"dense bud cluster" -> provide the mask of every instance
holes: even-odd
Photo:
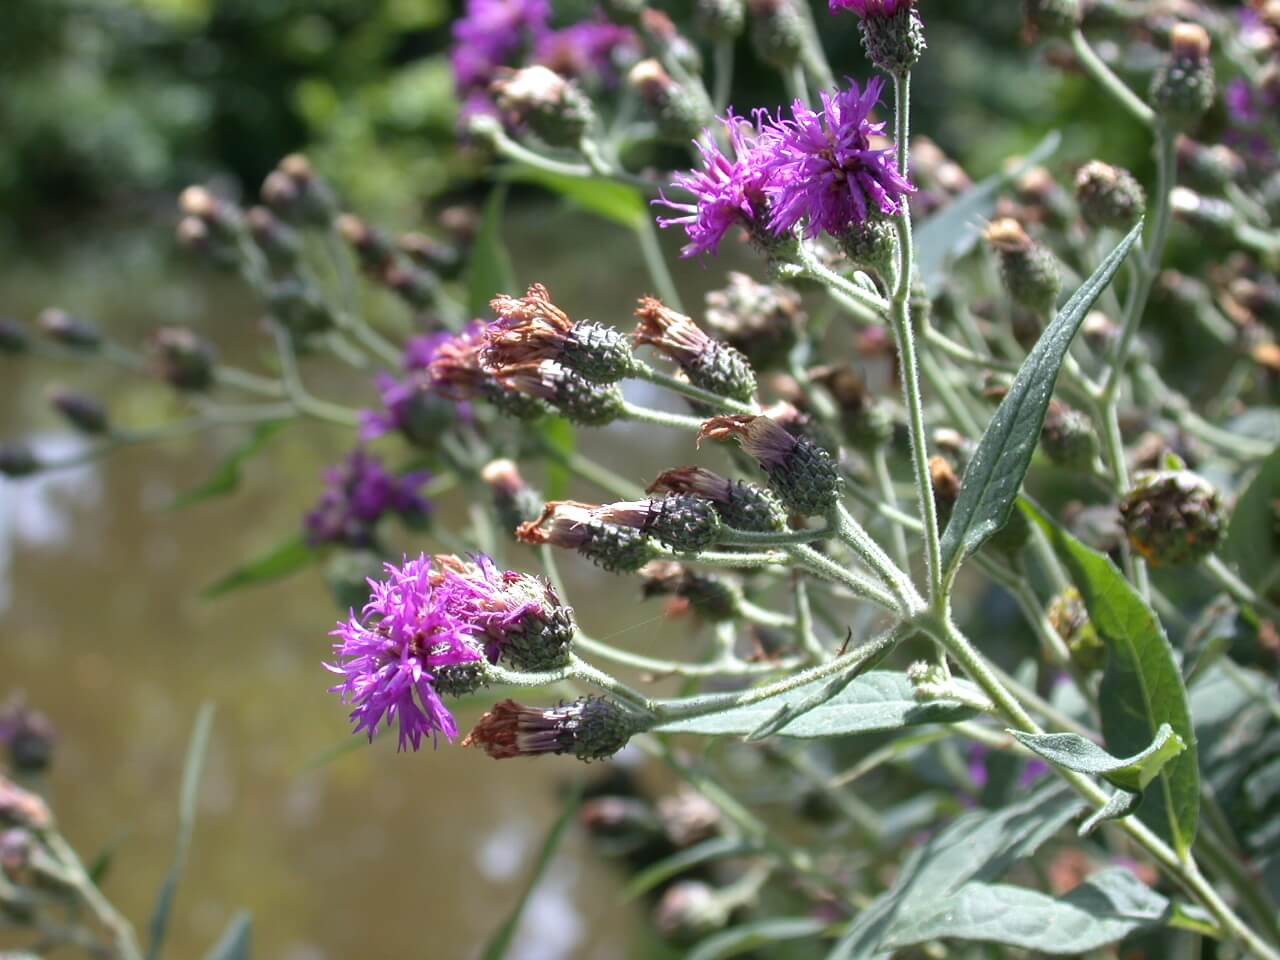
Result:
[[[1224,518],[1217,490],[1199,475],[1185,470],[1151,472],[1139,477],[1120,505],[1120,513],[1125,532],[1133,549],[1155,566],[1171,566],[1199,562],[1214,551],[1223,532]]]

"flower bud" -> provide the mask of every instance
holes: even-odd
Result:
[[[759,283],[745,273],[729,272],[727,286],[706,293],[704,323],[712,333],[745,356],[754,370],[764,370],[772,366],[785,366],[786,360],[799,338],[800,331],[808,321],[799,294],[787,287]]]
[[[502,659],[520,670],[543,671],[557,669],[568,663],[573,639],[576,634],[576,622],[572,608],[562,603],[551,585],[540,578],[514,572],[499,573],[495,570],[486,574],[489,582],[502,587],[497,600],[489,601],[493,611],[482,623],[490,660]]]
[[[1135,225],[1145,212],[1145,195],[1139,183],[1127,170],[1094,160],[1081,167],[1076,176],[1076,194],[1082,216],[1089,225],[1097,228],[1106,227],[1127,231]]]
[[[357,215],[349,213],[342,213],[336,217],[333,223],[334,230],[353,250],[364,269],[375,276],[395,261],[395,246],[386,232],[368,223]]]
[[[49,398],[51,404],[73,427],[84,433],[94,435],[106,433],[109,429],[108,415],[103,404],[94,397],[59,387],[50,391]]]
[[[866,10],[859,23],[865,51],[869,60],[884,72],[897,76],[903,75],[911,70],[920,59],[927,46],[922,21],[911,0],[874,0],[865,4]]]
[[[898,250],[897,230],[893,221],[882,215],[873,215],[853,225],[836,239],[840,248],[855,267],[876,274],[885,286],[891,284],[897,268]]]
[[[593,383],[612,383],[630,375],[635,365],[631,348],[625,336],[614,328],[590,321],[574,322],[552,301],[545,285],[533,284],[523,299],[501,295],[491,300],[491,307],[499,319],[485,330],[486,346],[481,360],[491,372],[506,367],[551,359]]]
[[[536,545],[547,544],[561,548],[574,549],[608,572],[632,573],[657,556],[657,548],[644,533],[634,528],[604,522],[599,516],[597,506],[573,501],[552,501],[547,503],[539,519],[521,524],[515,532],[520,542]]]
[[[476,322],[460,333],[437,345],[427,369],[432,390],[440,396],[457,403],[486,399],[503,412],[518,419],[531,420],[544,416],[550,411],[545,402],[537,397],[509,388],[484,368],[481,358],[484,349],[483,324]]]
[[[888,404],[875,399],[867,388],[861,376],[851,366],[821,368],[810,372],[811,378],[825,386],[836,403],[844,436],[854,448],[869,452],[890,442],[894,429],[893,411]]]
[[[1179,135],[1176,146],[1176,154],[1179,171],[1187,185],[1210,192],[1220,192],[1230,184],[1240,181],[1246,174],[1245,162],[1239,154],[1223,144],[1207,145],[1199,143],[1184,135]]]
[[[53,823],[53,817],[45,801],[39,796],[20,787],[4,776],[0,775],[0,823],[41,831],[50,828]]]
[[[544,754],[571,754],[586,762],[609,757],[621,750],[640,727],[635,718],[616,702],[604,697],[583,697],[569,704],[546,708],[527,707],[512,700],[501,701],[481,717],[474,728],[463,741],[463,746],[479,747],[494,759],[537,756]]]
[[[646,59],[635,64],[628,73],[628,83],[641,97],[660,134],[669,140],[683,143],[696,138],[709,121],[710,109],[704,98],[694,88],[676,83],[656,59]]]
[[[172,326],[155,329],[149,336],[145,345],[150,367],[155,375],[180,391],[203,391],[212,386],[215,379],[216,352],[212,344],[188,328]]]
[[[654,297],[641,298],[635,315],[640,321],[633,334],[636,343],[652,346],[677,363],[695,386],[744,402],[754,399],[757,384],[754,372],[745,356],[734,347],[711,338],[688,317],[671,310]]]
[[[660,934],[667,939],[683,943],[696,941],[726,926],[730,916],[730,910],[724,899],[710,886],[704,882],[696,880],[683,880],[673,884],[666,889],[654,910],[654,923]]]
[[[37,472],[43,466],[32,449],[27,444],[16,442],[0,442],[0,476],[15,478],[25,477]]]
[[[642,594],[645,599],[658,596],[672,596],[708,622],[723,622],[737,618],[740,597],[738,592],[721,578],[698,572],[676,561],[656,560],[645,565],[638,572],[642,579]]]
[[[805,22],[795,5],[796,0],[747,0],[750,17],[750,29],[753,46],[760,59],[770,66],[780,70],[788,70],[800,60],[806,44]]]
[[[586,798],[578,809],[578,822],[591,836],[592,840],[598,842],[611,854],[624,854],[641,849],[662,836],[662,825],[648,802],[632,796],[605,795]]]
[[[457,246],[441,241],[419,232],[409,232],[398,237],[396,243],[398,249],[420,268],[431,271],[446,279],[454,279],[459,275],[464,263],[464,257]]]
[[[272,285],[267,294],[267,303],[273,317],[295,337],[302,338],[329,330],[333,324],[333,316],[328,306],[312,286],[295,277],[291,277]]]
[[[745,23],[745,13],[743,0],[697,0],[695,7],[695,20],[699,31],[711,41],[735,39],[742,34]]]
[[[185,218],[193,218],[201,222],[207,229],[211,247],[233,248],[241,236],[243,225],[243,219],[239,208],[232,202],[219,197],[203,186],[194,185],[186,188],[179,196],[179,207]]]
[[[675,847],[683,849],[715,836],[719,830],[724,819],[720,808],[701,793],[691,787],[682,784],[675,792],[660,797],[657,804],[659,815],[668,838]]]
[[[271,174],[263,186],[263,201],[284,218],[327,230],[337,212],[337,201],[331,189],[317,174],[307,158],[301,154],[291,154],[281,159],[275,171],[282,176],[273,183]],[[269,195],[268,184],[273,188]]]
[[[1056,258],[1050,250],[1031,239],[1016,220],[1006,218],[993,221],[984,234],[998,256],[1001,277],[1007,292],[1014,301],[1042,315],[1050,313],[1054,308],[1061,286],[1061,279]]]
[[[1055,631],[1066,644],[1072,659],[1083,671],[1090,672],[1102,669],[1106,659],[1106,647],[1090,619],[1087,608],[1079,591],[1073,587],[1068,587],[1060,594],[1053,598],[1046,612],[1049,620]]]
[[[1005,523],[992,534],[984,547],[993,549],[1012,558],[1021,552],[1029,542],[1032,533],[1030,522],[1022,511],[1015,506]]]
[[[29,338],[24,326],[12,318],[0,317],[0,353],[4,353],[16,355],[26,352],[29,347]]]
[[[514,538],[516,528],[523,523],[536,519],[542,512],[543,498],[535,489],[525,482],[514,462],[506,459],[493,460],[482,469],[481,476],[490,489],[499,526]]]
[[[1205,479],[1190,471],[1175,470],[1140,473],[1135,484],[1120,504],[1121,521],[1131,546],[1153,566],[1171,566],[1199,562],[1214,551],[1223,532],[1224,520],[1218,493]]]
[[[526,126],[549,146],[572,148],[577,146],[594,121],[594,113],[591,103],[574,81],[568,80],[545,66],[535,65],[516,70],[501,69],[491,88],[499,107],[514,126]]]
[[[1233,234],[1238,218],[1235,208],[1228,202],[1220,199],[1199,194],[1188,188],[1179,186],[1171,190],[1170,201],[1173,214],[1191,226],[1221,240],[1229,239]]]
[[[725,524],[734,529],[761,532],[782,530],[786,524],[786,518],[781,506],[768,491],[742,480],[731,480],[699,467],[687,466],[664,471],[648,488],[645,492],[693,495],[711,503]]]
[[[1157,113],[1172,129],[1185,130],[1194,126],[1212,105],[1215,94],[1215,73],[1209,56],[1210,37],[1203,27],[1193,23],[1179,23],[1172,29],[1170,54],[1153,75],[1150,93],[1151,101]]]
[[[807,437],[794,435],[770,417],[749,415],[714,416],[703,422],[698,437],[720,440],[736,437],[744,451],[757,460],[768,476],[773,490],[786,508],[802,515],[824,515],[836,505],[842,482],[837,464],[830,454]]]
[[[1024,0],[1024,20],[1031,32],[1060,37],[1068,36],[1081,22],[1080,0]]]
[[[296,264],[300,251],[300,242],[296,231],[277,217],[270,209],[264,206],[253,206],[246,212],[246,221],[250,234],[258,247],[272,265],[281,268],[287,268]]]
[[[1095,429],[1091,419],[1082,412],[1056,401],[1051,401],[1040,435],[1041,446],[1045,453],[1056,465],[1076,469],[1088,469],[1098,452],[1098,443]]]
[[[102,344],[102,335],[95,325],[87,321],[73,316],[64,310],[51,307],[42,311],[37,318],[37,325],[45,336],[54,341],[71,349],[88,352],[96,351]]]
[[[625,402],[618,385],[594,383],[550,360],[543,360],[501,368],[493,372],[497,381],[506,391],[543,401],[572,422],[587,426],[603,426],[621,417],[625,410]]]
[[[437,302],[440,292],[440,284],[434,273],[406,263],[394,262],[386,265],[377,278],[382,285],[398,297],[412,309],[428,309]]]
[[[722,528],[720,517],[711,501],[685,494],[671,494],[662,498],[606,504],[595,511],[599,519],[607,523],[633,528],[656,539],[677,551],[696,552],[714,545],[719,538]]]
[[[29,708],[18,697],[0,708],[0,742],[7,745],[11,765],[14,770],[25,773],[39,773],[47,769],[51,762],[56,735],[52,722],[43,713]]]
[[[646,7],[641,16],[640,31],[649,50],[662,50],[664,58],[678,70],[682,70],[688,75],[700,75],[703,71],[702,56],[697,46],[679,31],[671,17],[663,11],[653,7]],[[707,103],[708,112],[711,106]]]
[[[948,460],[940,456],[931,456],[928,461],[930,477],[939,524],[944,527],[949,520],[960,492],[960,480]]]

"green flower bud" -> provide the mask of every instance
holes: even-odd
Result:
[[[1126,170],[1094,160],[1081,167],[1076,176],[1076,194],[1082,216],[1089,225],[1095,227],[1107,227],[1127,231],[1135,225],[1145,212],[1145,194],[1135,178]]]
[[[682,943],[694,942],[726,926],[730,917],[730,909],[724,898],[705,882],[694,880],[683,880],[673,884],[665,890],[654,911],[654,923],[660,934],[667,939]]]
[[[695,18],[699,31],[710,40],[731,40],[741,35],[745,24],[745,13],[743,0],[697,0],[695,7]]]
[[[688,466],[666,470],[647,488],[646,493],[688,494],[710,502],[726,525],[734,529],[761,532],[782,530],[786,524],[786,516],[781,506],[769,492],[753,484],[740,480],[731,480],[699,467]]]
[[[1033,32],[1050,36],[1065,37],[1078,27],[1081,21],[1080,0],[1024,0],[1024,19]]]
[[[802,515],[824,515],[836,505],[842,484],[838,466],[831,454],[807,437],[794,435],[770,417],[749,415],[714,416],[703,422],[698,439],[709,438],[720,440],[736,437],[745,452],[757,460],[768,476],[774,492],[786,508]]]
[[[251,236],[258,247],[273,266],[281,269],[290,268],[296,264],[300,253],[301,245],[297,232],[278,218],[270,209],[264,206],[254,206],[246,212],[246,222]]]
[[[92,352],[101,348],[102,336],[98,328],[90,322],[73,316],[66,311],[59,308],[47,308],[40,313],[37,319],[37,325],[43,334],[52,340],[64,346],[77,351]]]
[[[837,239],[840,248],[856,268],[875,273],[886,286],[892,282],[897,270],[898,258],[898,239],[896,226],[893,221],[882,215],[874,215],[854,225]]]
[[[108,432],[109,424],[107,412],[103,404],[96,398],[64,388],[54,388],[49,395],[51,405],[74,427],[85,434],[96,435]]]
[[[1186,187],[1175,187],[1170,193],[1170,205],[1175,216],[1197,229],[1222,241],[1229,241],[1233,236],[1239,218],[1235,208],[1227,201],[1199,194]]]
[[[603,697],[583,697],[572,703],[548,708],[531,708],[507,699],[482,716],[463,742],[463,746],[478,747],[495,759],[535,756],[543,754],[571,754],[584,761],[604,759],[618,752],[641,727],[637,717],[613,700]]]
[[[1106,660],[1106,647],[1089,617],[1087,608],[1079,591],[1073,587],[1068,587],[1065,591],[1054,598],[1047,609],[1048,620],[1067,646],[1073,661],[1086,673],[1102,669]]]
[[[1220,540],[1224,525],[1223,512],[1217,491],[1198,474],[1184,470],[1139,473],[1136,484],[1120,504],[1121,521],[1131,546],[1153,566],[1172,566],[1198,562],[1212,553]]]
[[[11,318],[0,317],[0,353],[19,354],[26,352],[29,348],[29,337],[23,325]]]
[[[543,360],[552,360],[595,383],[612,383],[629,376],[635,367],[631,346],[624,334],[612,327],[590,321],[573,322],[567,314],[552,302],[545,286],[534,283],[522,299],[501,295],[491,300],[491,307],[499,321],[487,327],[482,362],[490,372]]]
[[[807,42],[804,17],[795,6],[796,0],[747,0],[751,18],[751,38],[755,51],[762,61],[778,70],[788,70],[800,60]]]
[[[594,383],[553,361],[545,360],[502,368],[494,372],[496,380],[506,391],[544,402],[572,422],[587,426],[603,426],[620,418],[625,412],[625,403],[621,391],[616,384],[602,384]]]
[[[699,497],[682,494],[672,494],[662,498],[604,504],[596,513],[599,519],[607,523],[636,529],[651,536],[675,550],[683,552],[696,552],[715,545],[723,529],[720,517],[711,501]]]
[[[536,519],[542,513],[543,501],[542,496],[524,480],[514,462],[506,459],[493,460],[484,467],[481,473],[482,478],[490,488],[499,527],[507,531],[508,535],[514,537],[516,529],[522,524]]]
[[[552,501],[547,503],[538,519],[521,524],[515,532],[520,542],[536,545],[546,544],[567,549],[575,549],[608,572],[632,573],[657,556],[658,551],[652,541],[641,531],[632,527],[605,522],[600,516],[601,506],[573,501]]]
[[[787,287],[759,283],[749,276],[739,272],[729,272],[727,286],[706,293],[704,323],[712,333],[745,356],[754,370],[765,370],[772,366],[785,366],[788,355],[798,341],[800,331],[808,321],[799,294]]]
[[[513,71],[503,68],[492,86],[497,105],[515,125],[525,125],[547,144],[554,147],[576,148],[596,118],[591,103],[575,82],[566,79],[545,66],[537,65]]]
[[[1239,181],[1245,176],[1246,166],[1241,156],[1225,145],[1220,144],[1209,146],[1197,142],[1184,135],[1179,135],[1176,146],[1177,163],[1183,179],[1190,187],[1210,192],[1220,192],[1229,185]]]
[[[1013,300],[1042,316],[1051,313],[1055,306],[1061,286],[1061,278],[1056,258],[1050,250],[1032,240],[1017,221],[1010,218],[994,220],[986,229],[985,237],[997,253],[1001,277],[1007,292]]]
[[[644,297],[634,314],[640,322],[632,335],[636,343],[653,346],[679,365],[694,385],[721,395],[749,403],[754,398],[757,384],[754,372],[745,356],[733,347],[709,337],[690,318],[667,307],[654,297]]]
[[[25,477],[35,473],[41,468],[42,464],[32,449],[26,444],[14,442],[0,442],[0,476],[15,478]]]
[[[1215,95],[1215,73],[1209,56],[1210,37],[1203,27],[1193,23],[1179,23],[1172,29],[1170,54],[1155,72],[1151,83],[1150,99],[1157,113],[1173,129],[1186,130],[1195,126],[1212,105]]]
[[[734,619],[738,616],[740,595],[736,589],[719,577],[699,572],[674,561],[656,559],[637,571],[642,579],[642,594],[645,599],[657,596],[671,596],[684,603],[697,615],[711,622],[722,622]]]
[[[203,391],[212,386],[215,379],[216,353],[212,344],[188,328],[172,326],[155,329],[148,337],[145,346],[150,368],[155,375],[177,389],[184,391]]]
[[[646,59],[634,64],[628,75],[628,83],[638,93],[661,136],[674,142],[685,143],[698,137],[710,120],[711,108],[705,98],[696,88],[678,83],[672,78],[656,59]]]
[[[903,75],[910,71],[920,59],[927,46],[925,39],[923,24],[913,3],[902,4],[892,15],[867,16],[861,19],[860,26],[865,51],[869,60],[884,72],[897,76]]]
[[[1064,404],[1052,402],[1042,427],[1040,439],[1041,447],[1049,458],[1060,466],[1077,469],[1088,469],[1098,452],[1098,441],[1092,420],[1087,415]]]

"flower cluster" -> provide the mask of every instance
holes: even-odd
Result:
[[[544,582],[517,572],[498,570],[490,558],[479,554],[466,561],[451,556],[430,558],[422,554],[418,559],[385,566],[386,580],[370,580],[371,598],[358,615],[354,611],[333,630],[335,661],[324,666],[344,679],[330,690],[355,707],[351,715],[357,733],[365,732],[371,740],[382,722],[399,724],[399,749],[419,749],[424,736],[456,738],[458,726],[439,694],[475,688],[483,679],[475,670],[485,658],[494,663],[505,656],[519,666],[530,666],[528,652],[540,643],[542,654],[555,642],[565,655],[574,628],[572,614]]]
[[[424,471],[397,476],[387,470],[380,458],[358,447],[341,463],[328,468],[325,473],[326,488],[318,502],[306,516],[304,522],[308,542],[314,546],[329,543],[339,543],[351,546],[369,546],[375,542],[376,526],[385,514],[394,513],[411,522],[423,521],[430,510],[430,504],[418,492],[431,476]]]
[[[697,146],[703,158],[703,170],[675,176],[674,185],[693,195],[694,203],[679,203],[662,196],[658,201],[682,215],[658,219],[660,226],[683,225],[690,240],[683,252],[685,256],[714,252],[729,229],[742,225],[762,244],[789,233],[803,221],[807,237],[825,231],[837,236],[877,215],[897,215],[915,187],[896,169],[892,146],[878,146],[874,139],[883,135],[884,125],[869,118],[883,91],[883,81],[874,77],[863,89],[853,80],[847,89],[822,92],[822,110],[814,111],[798,100],[791,105],[789,118],[757,111],[755,124],[748,124],[731,112],[725,120],[735,156],[730,160],[707,135]]]
[[[396,430],[415,442],[427,440],[447,419],[449,411],[436,401],[428,371],[439,347],[451,339],[448,333],[433,333],[414,337],[406,344],[403,360],[404,376],[399,378],[385,371],[376,375],[375,382],[380,394],[382,409],[363,411],[360,432],[361,439],[369,441]]]

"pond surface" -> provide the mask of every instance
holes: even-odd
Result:
[[[325,761],[326,754],[350,740],[346,718],[322,669],[335,612],[317,570],[208,602],[198,592],[234,565],[297,532],[301,514],[320,491],[319,471],[350,445],[350,433],[309,423],[285,429],[247,470],[237,495],[174,511],[174,496],[199,485],[245,434],[237,428],[120,451],[105,460],[21,483],[0,480],[0,698],[17,689],[56,723],[61,735],[47,789],[65,833],[86,858],[113,851],[105,892],[142,929],[172,855],[183,753],[200,703],[211,700],[217,709],[193,848],[178,896],[168,957],[200,957],[240,907],[253,911],[255,956],[287,960],[472,956],[513,905],[566,784],[591,771],[568,757],[499,763],[457,746],[397,755],[392,737]],[[172,258],[163,226],[130,234],[91,237],[54,262],[0,265],[0,311],[28,321],[52,302],[98,321],[129,344],[161,322],[188,323],[215,339],[225,354],[251,366],[260,347],[253,306],[234,282]],[[598,859],[575,829],[526,912],[512,959],[653,957],[667,955],[651,938],[644,908],[621,902],[622,873]],[[634,298],[650,288],[629,235],[594,226],[591,263],[560,261],[590,225],[557,212],[533,211],[510,224],[509,239],[520,280],[545,279],[570,313],[627,325]],[[29,437],[45,454],[72,453],[83,444],[48,411],[44,392],[54,381],[96,392],[123,425],[181,415],[166,391],[102,364],[0,359],[0,437]],[[565,564],[581,621],[597,637],[619,634],[635,649],[675,650],[691,641],[686,625],[665,626],[655,604],[640,605],[635,584],[612,579],[575,560]],[[593,435],[601,459],[637,482],[694,455],[688,438],[627,427]],[[683,264],[677,277],[690,292],[720,282],[722,272]],[[576,484],[570,495],[599,499],[597,491]],[[456,527],[459,500],[440,507]],[[520,547],[508,560],[535,569]],[[458,717],[464,730],[479,712],[478,705]]]

